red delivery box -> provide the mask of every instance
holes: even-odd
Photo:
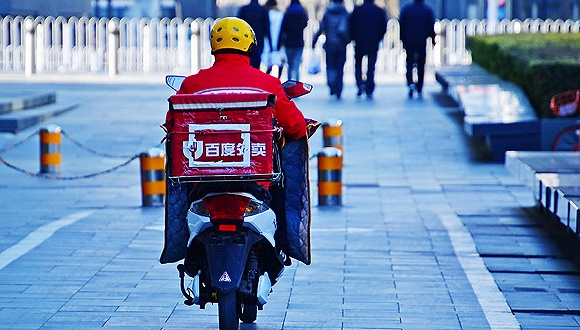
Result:
[[[179,94],[169,97],[168,136],[168,177],[185,181],[195,182],[209,180],[229,179],[248,180],[271,180],[275,176],[273,165],[274,113],[275,95],[259,89],[236,89],[223,88],[206,90],[193,94]]]

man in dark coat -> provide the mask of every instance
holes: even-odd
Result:
[[[306,11],[302,6],[299,0],[292,0],[284,15],[281,27],[277,49],[279,50],[283,47],[285,47],[288,64],[288,79],[295,80],[299,80],[299,70],[302,59],[302,55],[305,43],[304,40],[303,32],[307,25],[308,21],[308,16]]]
[[[433,10],[421,0],[414,0],[414,2],[403,7],[399,18],[400,26],[400,38],[406,51],[406,73],[407,85],[409,88],[409,98],[412,98],[415,90],[417,91],[419,97],[421,98],[424,79],[426,55],[426,39],[431,37],[433,45],[435,45],[435,30],[434,32],[435,16]],[[414,82],[413,75],[413,68],[417,66],[417,82]]]
[[[350,36],[355,43],[355,76],[358,89],[357,95],[360,96],[364,92],[371,99],[375,87],[374,78],[374,74],[379,44],[386,32],[387,26],[387,19],[385,10],[375,5],[373,0],[365,0],[362,5],[355,7],[349,18],[349,26]],[[367,57],[367,66],[366,81],[362,78],[362,61],[365,56]]]
[[[257,0],[251,0],[250,4],[241,7],[237,16],[247,22],[251,26],[255,33],[255,37],[257,41],[257,45],[253,50],[250,59],[251,66],[260,70],[261,55],[264,48],[263,41],[267,38],[271,50],[272,48],[270,30],[270,23],[268,9],[260,5]]]

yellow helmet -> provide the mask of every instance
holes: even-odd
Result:
[[[257,43],[254,31],[248,23],[241,19],[234,17],[226,17],[219,20],[213,27],[211,31],[210,37],[212,52],[213,55],[218,50],[227,49],[238,50],[243,52],[247,52],[251,50],[251,46]]]

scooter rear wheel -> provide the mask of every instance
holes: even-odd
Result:
[[[240,320],[244,323],[252,323],[256,321],[257,317],[257,312],[258,308],[256,304],[244,304],[242,309],[242,313],[240,317]]]
[[[239,308],[236,293],[236,291],[231,291],[227,293],[218,292],[218,306],[219,328],[221,330],[239,330]]]

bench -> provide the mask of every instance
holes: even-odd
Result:
[[[519,152],[511,151],[506,153],[505,165],[507,170],[519,179],[526,185],[532,187],[534,198],[542,211],[548,218],[556,218],[576,239],[580,238],[579,220],[580,216],[580,158],[577,152]]]
[[[467,66],[454,66],[444,67],[436,72],[436,79],[441,85],[444,91],[457,102],[463,113],[464,131],[471,137],[483,137],[491,152],[493,161],[503,162],[505,158],[505,152],[511,150],[522,151],[541,150],[541,123],[524,93],[517,85],[502,80],[476,65],[472,64]]]
[[[0,133],[4,132],[9,133],[17,133],[40,123],[50,118],[57,116],[70,110],[77,106],[77,102],[57,102],[56,92],[31,91],[15,89],[5,89],[0,92]]]

